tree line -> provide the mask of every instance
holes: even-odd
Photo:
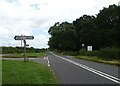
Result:
[[[7,47],[4,46],[0,47],[2,50],[1,54],[2,52],[2,54],[15,53],[23,53],[24,51],[24,47],[18,47],[20,46],[12,47]],[[45,48],[41,49],[30,47],[31,48],[26,48],[26,52],[29,53],[34,53],[45,52],[47,50]]]
[[[95,50],[99,50],[100,49],[109,47],[110,48],[120,48],[120,6],[116,6],[115,4],[113,5],[109,5],[109,7],[108,8],[104,8],[101,10],[99,12],[96,16],[90,15],[84,15],[70,23],[66,21],[67,22],[58,23],[60,22],[55,23],[54,25],[50,27],[48,33],[52,36],[49,39],[48,45],[51,46],[48,48],[53,49],[63,50],[70,51],[80,51],[78,50],[82,49],[82,44],[84,44],[84,48],[86,48],[88,46],[93,46],[94,51]]]

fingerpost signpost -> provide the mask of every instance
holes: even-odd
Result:
[[[27,36],[23,35],[19,36],[21,35],[17,35],[13,38],[16,40],[21,40],[22,41],[23,39],[24,47],[24,61],[27,61],[29,59],[26,59],[26,46],[28,46],[28,44],[26,44],[26,40],[33,40],[35,38],[32,36]],[[22,48],[22,43],[21,46]]]

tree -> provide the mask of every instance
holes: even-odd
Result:
[[[82,44],[85,44],[85,47],[89,45],[93,46],[93,49],[97,49],[109,47],[115,47],[120,48],[120,6],[112,5],[111,4],[108,8],[104,8],[98,13],[96,17],[88,15],[84,15],[74,21],[72,22],[74,23],[63,22],[60,24],[59,22],[55,23],[52,27],[51,26],[48,32],[51,36],[49,40],[48,45],[49,45],[51,49],[67,50],[74,51],[78,51],[82,48]]]
[[[75,51],[77,46],[76,45],[75,43],[76,39],[76,32],[74,28],[73,24],[66,22],[62,22],[61,24],[57,23],[54,24],[54,26],[50,27],[49,31],[48,31],[51,36],[51,38],[49,40],[48,44],[50,47],[50,48],[62,50],[66,50]]]
[[[120,30],[120,7],[115,5],[111,5],[107,8],[105,8],[102,10],[100,12],[97,16],[96,23],[98,29],[101,33],[100,34],[104,37],[100,40],[103,40],[99,43],[103,44],[101,46],[101,48],[104,47],[120,47],[120,34],[119,36]]]
[[[93,45],[93,40],[94,42],[93,35],[92,33],[95,31],[93,31],[95,27],[96,27],[94,23],[95,19],[95,17],[94,16],[84,15],[78,19],[75,20],[77,21],[73,21],[73,25],[74,24],[77,35],[77,43],[76,43],[78,47],[78,51],[82,46],[80,45],[85,44],[85,46],[92,45]]]

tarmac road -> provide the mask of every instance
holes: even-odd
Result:
[[[29,60],[33,61],[47,65],[54,71],[57,78],[59,82],[59,84],[89,84],[96,85],[101,84],[106,86],[106,84],[109,85],[113,86],[113,85],[117,86],[115,85],[120,85],[120,78],[119,71],[120,67],[115,66],[106,64],[100,63],[89,61],[78,59],[74,58],[70,56],[59,56],[51,52],[47,52],[47,56],[43,58],[30,58]],[[1,59],[16,60],[23,60],[23,58],[3,58]]]
[[[101,63],[94,62],[83,60],[78,59],[68,56],[59,56],[51,52],[48,52],[47,57],[48,58],[50,67],[52,68],[55,73],[58,80],[60,84],[115,84],[113,85],[118,84],[116,85],[120,84],[120,79],[118,78],[119,74],[118,76],[118,71],[119,67],[111,65],[109,65]]]

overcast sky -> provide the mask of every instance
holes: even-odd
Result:
[[[47,45],[50,35],[49,37],[48,31],[50,27],[50,26],[54,25],[54,23],[58,22],[62,22],[66,21],[71,22],[75,20],[81,16],[85,14],[90,15],[94,15],[99,13],[100,12],[98,11],[103,9],[103,7],[107,7],[114,4],[118,5],[119,0],[0,0],[0,46],[20,46],[20,43],[22,42],[14,40],[14,36],[23,34],[26,35],[30,35],[34,36],[34,40],[28,40],[27,43],[31,46],[29,47],[42,48],[46,48],[49,46]]]

